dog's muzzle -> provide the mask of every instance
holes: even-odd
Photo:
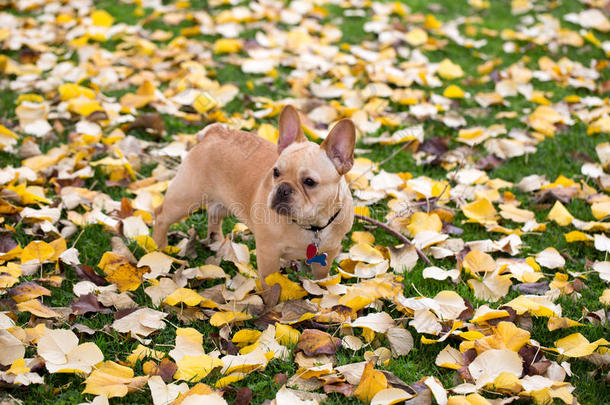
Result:
[[[284,215],[290,215],[291,211],[290,206],[290,202],[293,191],[292,187],[286,183],[281,183],[278,187],[274,195],[272,200],[271,207],[276,210],[279,214]]]

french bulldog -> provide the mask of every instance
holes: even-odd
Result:
[[[222,219],[233,214],[250,229],[255,237],[257,264],[263,298],[267,304],[270,288],[265,280],[267,276],[280,270],[280,260],[306,259],[311,266],[314,279],[327,277],[332,262],[341,248],[341,240],[353,225],[353,203],[350,191],[344,176],[352,167],[355,142],[355,126],[349,118],[337,122],[321,144],[310,141],[305,137],[297,110],[291,106],[285,106],[279,115],[279,138],[276,145],[252,133],[228,128],[218,123],[209,125],[199,132],[197,145],[188,153],[168,187],[163,203],[156,209],[153,237],[160,250],[167,245],[167,234],[169,226],[205,205],[208,214],[207,243],[222,240]]]

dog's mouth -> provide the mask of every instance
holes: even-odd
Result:
[[[285,202],[273,202],[272,207],[278,214],[290,217],[292,216],[292,211],[289,204]]]

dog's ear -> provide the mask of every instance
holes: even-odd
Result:
[[[343,119],[336,123],[335,125],[322,143],[321,148],[325,150],[328,156],[341,176],[345,174],[352,168],[354,162],[353,155],[355,144],[355,137],[356,133],[354,123],[349,119]]]
[[[306,141],[300,121],[299,114],[293,106],[287,104],[280,113],[279,124],[278,153],[280,153],[287,147],[294,142],[302,142]]]

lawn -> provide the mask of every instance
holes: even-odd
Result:
[[[610,398],[609,347],[610,217],[610,29],[608,1],[460,0],[453,1],[341,2],[138,1],[42,2],[31,0],[0,3],[0,213],[0,403],[49,404],[108,403],[266,403],[400,403],[374,395],[384,391],[413,403],[559,403],[603,404]],[[317,294],[300,281],[311,276],[294,265],[284,270],[281,282],[286,299],[276,308],[265,308],[251,278],[257,269],[253,236],[232,216],[224,221],[225,247],[217,252],[198,242],[206,236],[206,212],[201,209],[170,229],[170,248],[158,253],[150,236],[154,214],[175,168],[204,126],[217,121],[276,142],[278,113],[286,103],[299,107],[306,135],[318,144],[339,118],[352,118],[358,131],[354,168],[348,175],[358,213],[382,221],[421,248],[432,264],[416,258],[413,248],[393,249],[402,242],[387,230],[358,219],[343,242],[343,253]],[[315,329],[343,340],[324,355],[317,340],[312,355],[304,355],[305,331]],[[399,349],[386,324],[370,319],[384,313],[407,349]],[[336,368],[366,361],[353,375]],[[226,298],[248,283],[252,285],[239,300]]]

